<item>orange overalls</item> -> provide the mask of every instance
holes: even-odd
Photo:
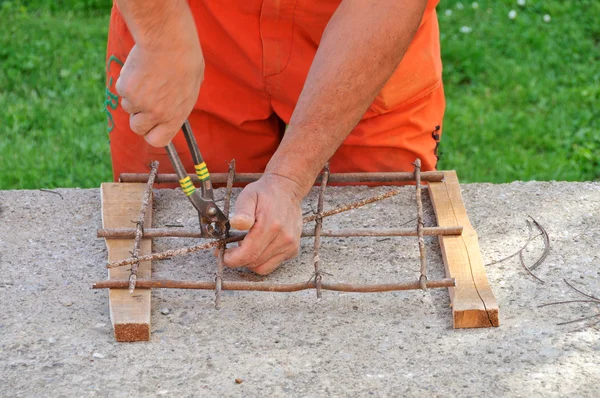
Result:
[[[242,1],[206,0],[190,0],[206,64],[204,80],[194,109],[189,119],[210,172],[227,172],[227,161],[236,158],[238,172],[262,172],[280,142],[298,99],[325,27],[341,0],[246,0]],[[435,169],[445,103],[442,83],[438,25],[435,7],[439,0],[430,0],[418,30],[401,63],[356,127],[330,160],[331,172],[406,171],[413,170],[412,162],[418,157],[422,159],[423,170]],[[147,172],[150,160],[159,160],[161,173],[173,173],[165,149],[149,146],[142,137],[135,134],[129,129],[129,116],[120,106],[115,87],[121,68],[134,42],[115,4],[112,11],[108,40],[106,106],[114,176],[116,180],[122,172]],[[179,132],[173,141],[187,169],[193,173],[194,167],[183,136]]]

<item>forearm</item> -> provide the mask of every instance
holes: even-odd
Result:
[[[427,0],[387,0],[383,1],[361,0],[344,0],[334,14],[327,26],[285,135],[279,147],[266,168],[266,172],[283,176],[294,181],[299,187],[299,195],[303,196],[308,192],[320,170],[358,123],[382,87],[400,63],[420,23]]]
[[[184,40],[198,41],[194,20],[186,0],[116,0],[119,9],[137,45],[150,49],[162,49],[174,45],[179,41]]]

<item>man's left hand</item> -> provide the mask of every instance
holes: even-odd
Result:
[[[264,174],[262,178],[244,188],[236,202],[236,211],[230,222],[232,227],[239,230],[249,230],[248,234],[238,247],[225,250],[224,265],[231,267],[247,267],[257,274],[266,275],[272,272],[284,261],[297,256],[299,249],[300,237],[302,230],[302,219],[300,187],[297,183],[288,178],[274,174]]]

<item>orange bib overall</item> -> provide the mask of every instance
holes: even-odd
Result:
[[[206,64],[205,75],[198,99],[189,120],[210,172],[227,172],[227,161],[236,158],[238,172],[262,172],[280,142],[298,99],[325,27],[341,0],[190,0]],[[414,158],[421,158],[424,170],[435,169],[445,103],[442,83],[438,25],[435,7],[439,0],[430,0],[419,28],[401,63],[356,127],[330,160],[331,172],[411,171]],[[173,173],[165,149],[149,146],[142,137],[135,134],[129,129],[129,115],[121,108],[115,85],[121,69],[134,42],[117,7],[113,5],[108,40],[106,72],[106,104],[113,168],[115,180],[124,172],[148,172],[150,160],[159,160],[161,173]],[[173,141],[190,173],[195,170],[183,136],[180,132]]]

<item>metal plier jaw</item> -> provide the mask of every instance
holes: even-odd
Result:
[[[226,236],[229,230],[230,226],[228,219],[214,202],[213,190],[209,172],[203,159],[188,121],[186,120],[182,128],[185,137],[193,159],[197,175],[201,183],[200,190],[196,189],[183,165],[173,144],[169,143],[165,148],[176,172],[178,176],[180,185],[192,204],[198,212],[199,216],[201,235],[206,238],[222,238]]]

